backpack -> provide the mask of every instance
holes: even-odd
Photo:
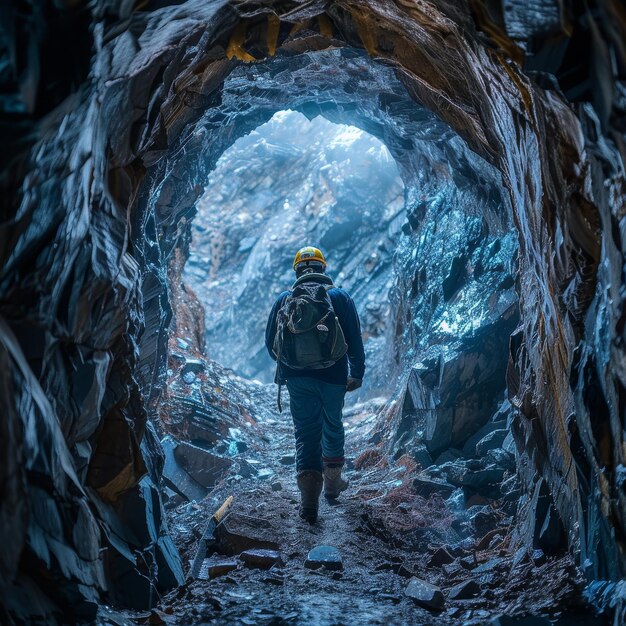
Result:
[[[277,359],[277,367],[283,364],[292,369],[298,370],[327,368],[333,365],[346,354],[348,348],[343,331],[334,310],[328,291],[333,286],[312,282],[300,283],[296,282],[277,314],[277,328],[273,346],[273,352]]]

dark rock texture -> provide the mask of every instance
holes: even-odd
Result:
[[[516,533],[520,544],[554,550],[568,547],[589,580],[603,580],[594,599],[624,616],[624,601],[615,582],[626,576],[626,513],[624,428],[624,204],[626,17],[618,0],[553,4],[461,1],[427,3],[339,0],[332,2],[189,2],[178,4],[97,2],[16,6],[3,9],[2,134],[2,237],[0,245],[0,387],[3,407],[0,523],[7,546],[0,558],[2,621],[88,621],[98,600],[150,607],[163,590],[181,581],[180,561],[167,535],[158,489],[163,456],[151,421],[165,377],[171,307],[167,273],[177,251],[189,244],[189,221],[207,173],[227,146],[291,103],[294,109],[360,125],[384,140],[405,179],[409,228],[420,236],[422,177],[450,181],[484,201],[510,207],[519,245],[517,268],[498,283],[500,291],[515,286],[520,299],[520,325],[511,338],[507,382],[523,500]],[[488,260],[469,251],[444,266],[443,301],[453,303]],[[401,303],[396,345],[419,346],[420,332],[411,328],[420,289]],[[263,87],[263,76],[288,76],[304,65],[306,81],[276,92]],[[221,86],[233,70],[242,90],[230,99]],[[420,280],[420,272],[401,271],[403,281]]]

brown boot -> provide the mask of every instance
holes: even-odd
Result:
[[[346,490],[349,484],[347,480],[342,477],[342,466],[334,466],[324,465],[324,494],[326,498],[335,499],[339,496],[342,491]]]
[[[299,513],[302,518],[312,524],[316,522],[318,514],[319,500],[323,483],[322,473],[312,470],[305,470],[297,473],[297,484],[301,494],[301,503]]]

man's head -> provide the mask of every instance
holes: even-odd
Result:
[[[326,261],[321,251],[317,248],[310,246],[302,248],[296,253],[293,264],[293,267],[296,273],[297,278],[308,273],[325,273],[326,265]]]

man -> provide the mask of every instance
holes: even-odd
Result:
[[[297,277],[291,291],[281,293],[270,312],[265,335],[266,348],[277,363],[276,383],[286,383],[289,392],[291,413],[295,429],[297,482],[301,495],[300,516],[312,524],[316,522],[322,485],[327,498],[334,499],[349,485],[341,475],[344,462],[344,429],[342,419],[345,391],[354,391],[361,386],[365,368],[365,359],[359,318],[353,301],[347,292],[334,286],[330,277],[326,275],[326,261],[321,251],[313,247],[305,247],[298,251],[292,264]]]

